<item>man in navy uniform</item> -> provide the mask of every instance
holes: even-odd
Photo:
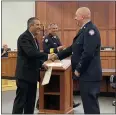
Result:
[[[80,90],[80,94],[82,99],[84,111],[85,114],[100,114],[100,110],[98,100],[98,95],[100,92],[100,83],[102,76],[102,71],[100,57],[100,47],[101,45],[100,34],[96,26],[92,23],[91,18],[91,14],[90,10],[86,7],[82,7],[76,10],[75,19],[76,21],[78,26],[81,27],[81,28],[78,33],[75,37],[71,46],[60,52],[52,57],[52,60],[54,60],[58,58],[61,60],[71,55],[72,55],[71,59],[72,65],[72,71],[73,71],[75,75],[74,77],[77,77],[79,80]]]
[[[51,23],[50,25],[49,23],[48,29],[49,33],[45,38],[43,42],[43,48],[44,52],[49,54],[52,53],[57,53],[63,50],[64,48],[64,46],[62,46],[61,42],[58,36],[57,35],[58,29],[58,25],[55,23]],[[74,100],[73,102],[73,106],[74,108],[80,105],[80,103],[74,103]],[[36,104],[36,108],[39,109],[39,99],[38,99]]]
[[[43,67],[46,69],[47,69],[47,66],[45,62],[44,61],[48,60],[51,56],[53,54],[48,54],[41,52],[40,53],[39,45],[37,41],[35,36],[37,35],[38,31],[40,31],[40,22],[38,18],[34,17],[31,17],[27,22],[27,26],[28,26],[26,31],[19,36],[17,43],[18,47],[17,45],[18,50],[17,55],[16,75],[16,82],[17,88],[16,93],[16,97],[14,101],[12,113],[15,114],[22,114],[24,111],[24,114],[33,114],[34,112],[35,103],[37,86],[37,81],[40,81],[40,68]],[[43,61],[41,60],[45,60]]]
[[[50,53],[48,54],[53,53],[57,53],[65,48],[63,47],[65,46],[62,46],[61,42],[58,36],[57,37],[58,28],[57,24],[53,23],[51,23],[48,27],[48,31],[49,33],[45,38],[43,42],[43,49],[45,53]]]

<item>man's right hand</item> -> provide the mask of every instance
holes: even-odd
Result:
[[[57,54],[53,53],[52,54],[48,54],[48,60],[50,60],[54,61],[58,59],[58,58]]]

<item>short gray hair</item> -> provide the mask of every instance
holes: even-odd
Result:
[[[35,17],[32,17],[28,19],[27,24],[27,28],[29,28],[32,23],[33,25],[35,20],[39,20],[39,19]]]

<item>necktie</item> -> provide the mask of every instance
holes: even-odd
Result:
[[[34,39],[37,49],[38,49],[38,46],[37,39]]]

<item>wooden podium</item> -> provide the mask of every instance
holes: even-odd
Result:
[[[40,76],[41,74],[41,81],[39,85],[39,113],[52,114],[60,114],[69,113],[73,113],[73,84],[71,72],[71,64],[70,60],[63,60],[62,62],[56,61],[54,62],[54,66],[51,67],[53,67],[52,72],[52,73],[49,84],[41,86],[43,79],[45,73],[46,72],[41,70]],[[62,63],[63,64],[62,68],[60,65],[60,67],[56,66],[57,64],[58,63]]]

